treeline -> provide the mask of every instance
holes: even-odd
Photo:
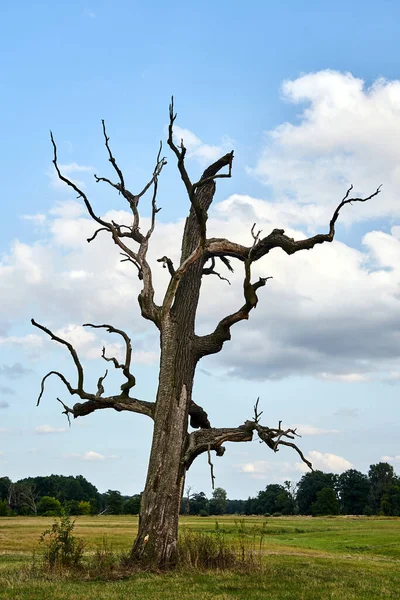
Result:
[[[270,484],[255,497],[250,497],[246,500],[230,500],[223,496],[221,487],[215,490],[212,497],[209,501],[204,493],[189,494],[183,499],[182,512],[193,515],[237,514],[252,515],[290,515],[297,514],[318,516],[343,514],[354,515],[369,515],[400,516],[400,480],[391,465],[384,461],[370,466],[368,475],[352,468],[339,475],[317,471],[306,473],[297,484],[287,481],[283,484]]]
[[[297,514],[318,516],[319,515],[367,515],[400,516],[400,479],[396,474],[392,466],[384,461],[370,466],[367,475],[355,469],[350,469],[339,475],[317,471],[306,473],[296,486],[286,481],[284,485],[270,484],[254,498],[250,498],[246,501],[243,514],[281,514],[286,515]]]
[[[110,490],[102,494],[98,492],[97,488],[82,476],[49,475],[22,479],[14,483],[7,477],[0,477],[0,516],[29,515],[57,516],[63,513],[74,515],[82,515],[106,513],[111,514],[139,514],[141,494],[131,496],[123,496],[118,490]]]
[[[368,475],[351,468],[340,475],[316,471],[305,474],[297,484],[287,481],[283,484],[269,484],[254,497],[250,497],[246,500],[229,500],[225,490],[219,487],[214,490],[210,499],[204,492],[193,493],[188,489],[182,501],[181,514],[206,516],[228,514],[259,515],[335,515],[339,514],[400,516],[400,480],[391,465],[384,461],[370,466]],[[94,485],[89,482],[82,476],[72,476],[50,475],[51,476],[27,478],[14,482],[7,477],[0,478],[0,516],[25,515],[56,516],[66,512],[71,515],[106,514],[139,514],[141,495],[125,496],[115,489],[101,494]]]

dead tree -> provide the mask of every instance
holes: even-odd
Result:
[[[365,202],[379,193],[379,188],[367,198],[351,198],[349,190],[334,212],[327,232],[297,241],[287,236],[283,229],[275,229],[264,238],[252,228],[253,243],[247,247],[228,239],[207,237],[208,212],[214,197],[217,179],[230,178],[232,173],[233,151],[227,154],[206,168],[200,179],[194,182],[190,179],[185,163],[186,151],[183,139],[179,145],[174,142],[173,129],[176,117],[172,100],[169,113],[168,144],[177,161],[177,166],[188,196],[190,207],[183,234],[179,264],[174,266],[170,258],[165,255],[158,260],[169,270],[170,279],[161,305],[155,304],[152,271],[147,259],[148,246],[154,230],[158,210],[156,202],[159,177],[167,161],[159,151],[152,176],[140,192],[135,194],[127,188],[124,176],[111,150],[104,122],[103,129],[106,150],[116,177],[115,181],[95,175],[96,180],[114,188],[126,201],[132,213],[132,223],[129,227],[97,216],[85,192],[63,174],[58,165],[56,143],[51,135],[54,153],[53,163],[59,178],[74,190],[83,201],[89,214],[99,227],[87,241],[92,242],[101,231],[108,233],[125,260],[133,264],[143,285],[138,299],[142,317],[151,321],[159,331],[161,350],[159,372],[159,385],[155,401],[145,401],[131,396],[136,379],[131,371],[132,346],[129,336],[123,331],[109,324],[96,325],[87,323],[87,327],[102,328],[121,337],[125,347],[124,362],[107,356],[103,348],[103,358],[122,372],[125,380],[119,392],[112,396],[105,396],[103,382],[108,372],[99,378],[96,391],[88,392],[84,386],[84,372],[77,353],[73,346],[53,333],[50,329],[32,320],[32,324],[68,349],[77,370],[77,382],[75,386],[59,371],[50,371],[42,380],[38,404],[42,397],[46,380],[51,375],[58,376],[70,393],[80,399],[71,407],[59,399],[68,418],[79,418],[101,409],[136,412],[147,416],[154,421],[153,437],[145,488],[142,499],[139,531],[132,549],[132,557],[143,564],[158,567],[173,564],[177,546],[178,518],[186,473],[193,461],[201,454],[214,452],[219,456],[223,456],[225,442],[248,442],[256,435],[275,453],[282,446],[292,447],[306,464],[312,467],[292,440],[296,434],[295,429],[261,425],[257,405],[254,418],[235,428],[212,428],[204,410],[192,401],[192,390],[196,367],[201,358],[219,352],[231,337],[231,328],[240,321],[248,319],[251,311],[257,306],[259,289],[264,287],[269,277],[251,280],[251,266],[275,248],[280,248],[288,255],[312,249],[315,245],[333,241],[336,222],[343,207],[353,202]],[[221,320],[210,334],[200,336],[195,334],[195,319],[203,277],[213,274],[222,277],[216,269],[216,262],[232,271],[230,260],[235,258],[244,267],[243,298],[239,308]],[[150,227],[145,234],[140,229],[139,201],[148,190],[152,192],[152,213]],[[188,432],[188,416],[197,431]]]

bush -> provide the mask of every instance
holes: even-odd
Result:
[[[37,511],[39,515],[44,516],[60,516],[62,513],[62,506],[60,501],[53,497],[47,496],[43,496],[40,500],[37,505]]]
[[[199,512],[199,516],[204,517],[208,517],[209,515],[209,514],[205,509],[201,509]]]
[[[7,501],[5,499],[3,500],[0,499],[0,516],[9,516],[11,513],[10,509],[9,509]]]
[[[44,568],[49,570],[71,568],[76,569],[82,567],[83,556],[85,545],[83,540],[73,535],[73,530],[76,522],[71,520],[69,516],[62,516],[60,520],[56,520],[50,529],[43,532],[40,538],[40,542],[44,544],[44,550],[43,554],[44,564]]]
[[[90,502],[88,501],[83,501],[83,500],[78,502],[78,514],[81,515],[90,515],[92,510],[92,506]]]

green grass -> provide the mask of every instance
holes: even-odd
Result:
[[[62,580],[54,578],[32,579],[24,567],[30,563],[32,552],[37,549],[40,533],[51,525],[53,518],[0,518],[0,598],[16,600],[100,599],[193,600],[263,599],[274,600],[348,600],[400,599],[400,519],[378,518],[305,518],[301,517],[259,518],[210,517],[206,518],[182,517],[181,528],[212,533],[216,531],[216,519],[220,531],[235,544],[252,548],[263,564],[260,572],[240,573],[230,572],[147,574],[136,574],[117,581]],[[129,549],[137,528],[137,518],[125,516],[77,517],[75,534],[87,540],[89,552],[101,544],[105,535],[109,545],[116,551]],[[260,551],[260,535],[262,531],[263,535]]]

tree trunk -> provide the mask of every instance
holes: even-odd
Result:
[[[188,417],[189,405],[192,399],[193,382],[197,360],[194,353],[194,325],[200,290],[203,264],[202,258],[189,268],[180,284],[171,313],[164,317],[161,326],[161,352],[159,382],[154,419],[154,431],[146,484],[142,498],[138,534],[132,550],[132,558],[140,563],[157,567],[165,567],[175,563],[178,535],[178,521],[184,486],[186,470],[182,460],[186,449],[188,432]],[[197,242],[197,224],[192,213],[187,220],[183,240],[181,262],[191,253]]]
[[[182,337],[178,324],[170,323],[165,328],[161,337],[161,359],[159,383],[154,422],[154,431],[146,484],[141,503],[139,530],[132,552],[133,558],[143,563],[161,567],[171,564],[175,559],[178,530],[178,520],[185,478],[185,469],[182,463],[182,458],[186,444],[188,420],[188,408],[191,397],[194,373],[194,363],[190,349],[190,343]]]

